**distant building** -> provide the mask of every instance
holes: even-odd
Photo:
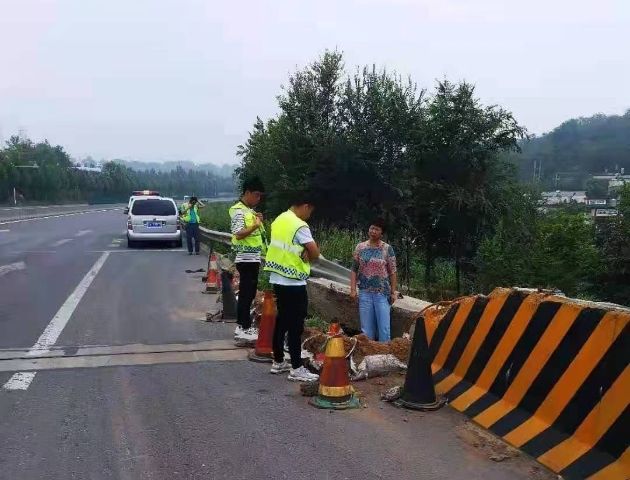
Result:
[[[87,161],[89,162],[83,161],[74,161],[73,164],[73,168],[78,170],[94,172],[98,173],[102,172],[103,165],[99,162]]]
[[[586,191],[564,191],[556,190],[558,191],[544,192],[542,194],[543,204],[547,206],[558,206],[572,203],[583,204],[587,203]]]
[[[618,188],[623,187],[626,183],[630,183],[630,175],[626,175],[623,167],[620,172],[615,173],[611,174],[607,173],[592,176],[593,179],[607,181],[609,194],[613,194]]]
[[[591,216],[595,218],[600,218],[617,216],[619,213],[617,209],[611,208],[597,208],[591,210]]]

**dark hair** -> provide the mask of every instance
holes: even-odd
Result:
[[[385,233],[386,230],[385,221],[384,219],[379,217],[380,218],[375,218],[370,224],[369,226],[373,226],[378,227],[382,230],[382,233]]]
[[[243,195],[246,191],[253,192],[257,191],[260,192],[265,192],[264,186],[262,182],[259,177],[252,177],[244,180],[242,184],[242,191]]]
[[[291,206],[297,206],[305,204],[309,204],[315,206],[318,202],[318,201],[313,193],[309,191],[299,191],[293,192],[290,196]]]
[[[195,196],[191,196],[189,200],[189,202],[198,202],[198,198]]]

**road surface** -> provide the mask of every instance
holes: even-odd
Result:
[[[0,225],[0,463],[0,479],[320,479],[336,478],[363,479],[526,480],[542,475],[532,461],[520,457],[497,464],[455,434],[465,419],[450,409],[425,414],[396,409],[368,396],[368,408],[345,412],[321,411],[308,406],[295,384],[268,373],[268,366],[247,361],[243,349],[235,349],[230,339],[233,325],[204,323],[205,313],[217,308],[215,296],[201,294],[200,274],[184,273],[205,266],[205,257],[188,256],[185,251],[159,248],[128,250],[124,239],[125,217],[120,210]],[[37,372],[27,371],[30,365],[36,365]]]

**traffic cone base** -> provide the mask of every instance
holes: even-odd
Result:
[[[309,404],[318,408],[325,409],[330,409],[341,410],[359,408],[360,406],[360,402],[358,398],[353,394],[345,401],[339,402],[338,400],[332,401],[329,400],[320,396],[313,397],[309,400]]]
[[[402,407],[415,410],[424,411],[432,411],[437,410],[443,406],[446,402],[444,398],[436,398],[436,401],[431,403],[422,403],[414,402],[406,400],[400,398],[393,403],[398,407]]]

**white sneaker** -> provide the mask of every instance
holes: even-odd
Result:
[[[291,365],[289,362],[285,361],[278,363],[274,361],[273,362],[269,373],[276,374],[290,371],[291,369]]]
[[[257,337],[259,332],[257,328],[253,327],[251,327],[243,332],[247,335],[251,335]]]
[[[244,331],[240,325],[237,325],[234,332],[234,337],[236,337],[242,335]]]
[[[258,336],[258,329],[254,328],[250,328],[248,329],[243,331],[239,334],[235,336],[235,339],[238,340],[254,341],[257,340]]]
[[[313,382],[319,380],[319,375],[311,373],[310,371],[303,366],[296,369],[290,369],[289,374],[287,378],[291,381],[306,382]]]

